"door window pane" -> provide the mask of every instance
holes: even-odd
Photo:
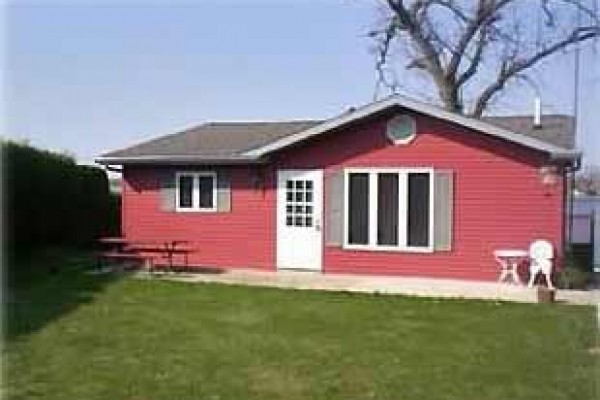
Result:
[[[191,208],[193,200],[193,180],[194,180],[193,176],[183,175],[179,177],[179,208]]]
[[[430,176],[426,173],[408,173],[408,203],[407,242],[408,246],[425,247],[429,245],[429,233],[430,181]]]
[[[214,204],[213,203],[213,194],[214,182],[213,177],[209,176],[198,176],[199,192],[199,208],[213,208]]]
[[[348,242],[351,244],[368,244],[369,240],[369,175],[365,173],[350,173],[349,178],[348,220]]]
[[[312,191],[307,191],[305,194],[305,200],[308,204],[309,203],[313,201],[313,195]]]
[[[313,220],[312,216],[313,208],[312,203],[313,199],[312,192],[313,182],[310,180],[286,180],[286,225],[296,227],[313,227]]]
[[[378,196],[377,221],[378,225],[377,232],[377,244],[382,245],[398,245],[398,174],[394,173],[380,173],[378,176]]]

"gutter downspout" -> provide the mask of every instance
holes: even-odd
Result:
[[[577,157],[572,164],[564,167],[564,170],[566,182],[563,189],[564,194],[562,195],[567,202],[567,206],[563,207],[563,220],[566,220],[567,224],[567,230],[563,229],[563,250],[565,255],[571,252],[572,246],[571,248],[573,224],[573,212],[574,204],[573,200],[574,196],[574,175],[581,167],[581,157]]]

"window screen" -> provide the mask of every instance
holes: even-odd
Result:
[[[198,176],[199,194],[199,208],[213,208],[214,206],[213,201],[213,197],[214,181],[212,176]]]
[[[427,173],[408,173],[408,209],[407,232],[407,245],[417,247],[425,247],[429,245],[429,236],[430,192],[430,175]]]
[[[348,224],[349,229],[348,236],[348,243],[353,244],[369,244],[369,175],[366,173],[350,173],[349,177]]]
[[[398,209],[399,205],[398,200],[398,173],[379,173],[378,178],[377,225],[377,245],[398,245]]]
[[[179,177],[179,207],[184,208],[191,208],[193,204],[193,188],[194,176],[183,175]]]

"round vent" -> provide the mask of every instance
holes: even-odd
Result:
[[[414,117],[405,114],[401,114],[392,118],[392,119],[388,121],[386,129],[386,134],[388,138],[396,144],[404,144],[408,143],[413,139],[416,134],[416,122]]]

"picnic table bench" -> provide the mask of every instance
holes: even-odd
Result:
[[[152,272],[155,268],[157,259],[161,258],[166,259],[168,270],[173,272],[175,263],[175,255],[179,254],[183,256],[183,263],[187,268],[188,262],[188,255],[194,250],[187,245],[188,241],[178,240],[152,241],[129,240],[121,237],[106,237],[99,240],[100,245],[104,248],[98,254],[98,265],[101,266],[103,261],[117,261],[121,262],[132,261],[138,261],[142,263],[146,269]]]

